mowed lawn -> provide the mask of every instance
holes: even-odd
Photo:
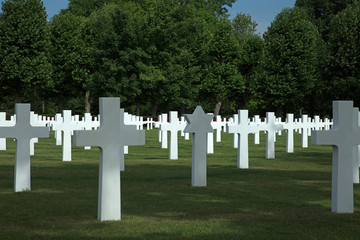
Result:
[[[265,159],[265,134],[261,135],[261,145],[253,145],[253,135],[249,136],[250,169],[237,169],[237,149],[233,148],[232,135],[223,133],[221,143],[215,143],[215,153],[207,156],[207,187],[191,187],[191,142],[179,136],[179,160],[168,160],[168,149],[161,149],[158,140],[157,130],[146,131],[146,146],[129,147],[129,154],[125,156],[125,172],[121,172],[122,221],[104,222],[97,221],[99,150],[95,146],[89,151],[79,147],[73,147],[72,162],[62,162],[62,153],[61,146],[55,146],[55,140],[52,133],[50,139],[39,139],[35,149],[36,155],[31,157],[32,190],[27,192],[13,193],[14,179],[15,142],[11,139],[7,139],[8,151],[0,151],[0,239],[123,239],[300,239],[360,239],[360,190],[358,184],[354,184],[355,214],[331,214],[331,147],[310,145],[307,149],[300,148],[301,136],[295,132],[295,153],[289,154],[285,152],[285,144],[286,134],[277,137],[276,148],[276,159]]]

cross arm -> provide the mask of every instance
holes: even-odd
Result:
[[[76,146],[96,146],[100,147],[101,143],[97,140],[99,138],[99,134],[101,134],[96,130],[85,130],[81,131],[74,131],[73,145]]]

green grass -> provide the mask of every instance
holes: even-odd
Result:
[[[301,136],[295,133],[295,153],[289,154],[285,152],[285,136],[279,136],[276,145],[276,159],[265,159],[265,136],[261,135],[261,145],[253,145],[253,136],[249,136],[250,169],[244,170],[236,168],[237,149],[232,148],[232,135],[223,133],[221,143],[215,143],[215,153],[207,156],[207,187],[191,187],[191,142],[179,137],[179,160],[168,160],[168,150],[160,148],[156,130],[146,131],[146,146],[130,147],[126,160],[125,172],[121,173],[122,220],[114,222],[97,222],[97,200],[99,151],[96,147],[87,152],[81,148],[73,148],[73,162],[61,162],[61,146],[55,146],[55,138],[39,139],[35,151],[36,155],[32,157],[32,190],[27,192],[13,193],[14,153],[14,140],[7,139],[8,151],[0,151],[0,239],[134,239],[305,239],[360,239],[360,192],[359,185],[354,185],[355,214],[331,214],[331,147],[323,147],[311,145],[306,149],[300,148]]]

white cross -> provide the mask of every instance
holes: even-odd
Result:
[[[185,114],[185,117],[188,123],[184,131],[185,132],[193,133],[192,134],[192,186],[206,186],[207,184],[206,162],[207,142],[207,132],[214,132],[211,126],[211,122],[213,118],[213,115],[205,114],[201,106],[197,106],[193,114]]]
[[[275,114],[272,112],[267,112],[266,115],[266,123],[261,125],[260,130],[265,131],[267,132],[266,143],[266,158],[269,159],[275,158],[275,137],[274,139],[275,132],[283,129],[283,126],[275,123]]]
[[[62,122],[57,122],[53,124],[52,129],[56,131],[62,131],[63,133],[62,156],[62,161],[71,161],[72,157],[72,151],[71,153],[72,148],[71,143],[71,135],[74,130],[81,130],[81,125],[75,123],[77,122],[72,121],[71,110],[63,110],[63,117]]]
[[[169,159],[175,160],[178,159],[178,131],[183,131],[185,127],[185,125],[179,123],[178,116],[178,112],[176,111],[170,111],[170,122],[168,123],[162,123],[160,126],[160,130],[165,132],[168,131],[170,132],[169,151]]]
[[[57,145],[62,145],[62,131],[60,130],[56,130],[54,136],[55,134],[56,144]],[[55,116],[55,122],[52,123],[52,127],[55,124],[60,123],[64,122],[63,121],[62,117],[60,113],[57,113]]]
[[[248,122],[248,110],[239,110],[237,115],[238,115],[237,125],[232,125],[228,126],[228,133],[237,133],[238,137],[238,145],[237,152],[238,150],[237,161],[237,167],[245,169],[249,168],[248,147],[248,135],[251,133],[255,133],[259,131],[259,126],[255,125],[250,125]]]
[[[46,127],[33,127],[30,123],[30,104],[16,104],[16,122],[15,126],[11,127],[0,127],[0,136],[6,138],[16,138],[15,170],[15,192],[23,191],[32,189],[31,188],[30,157],[30,139],[38,137],[41,138],[49,138],[49,129]]]
[[[259,115],[255,115],[254,118],[253,123],[251,124],[258,126],[260,126],[262,123]],[[258,130],[254,135],[254,144],[260,144],[260,133]]]
[[[4,127],[13,126],[15,125],[15,121],[7,121],[6,118],[6,112],[0,112],[0,127]],[[6,150],[6,138],[0,138],[0,150]]]
[[[207,142],[207,153],[209,154],[213,154],[214,152],[214,133],[213,131],[208,133]],[[209,113],[206,114],[213,116],[213,114]],[[212,119],[211,124],[213,121]]]
[[[307,115],[302,115],[302,120],[300,125],[302,130],[301,132],[302,136],[302,146],[303,148],[307,148],[308,146],[308,138],[310,129],[312,126],[312,124]]]
[[[286,123],[284,124],[284,128],[287,132],[287,136],[286,151],[288,153],[293,153],[294,151],[294,130],[298,129],[298,123],[297,125],[294,121],[294,114],[287,114],[286,116]]]
[[[314,117],[313,126],[314,130],[322,130],[323,126],[324,126],[322,122],[320,120],[320,116],[316,115]]]
[[[190,138],[189,133],[185,133],[184,131],[185,130],[181,131],[181,136],[185,136],[184,137],[185,140],[189,140]],[[183,124],[184,125],[184,129],[183,127],[184,130],[187,124],[187,120],[186,122],[184,115],[183,117],[182,115],[180,124]]]
[[[312,144],[323,145],[333,145],[332,166],[332,202],[331,206],[332,212],[345,213],[353,213],[354,209],[353,194],[353,154],[354,150],[360,143],[360,135],[359,118],[358,114],[354,114],[353,105],[353,101],[333,101],[333,109],[334,125],[332,129],[328,131],[314,131],[312,135],[311,142]]]
[[[232,119],[229,119],[227,130],[226,130],[227,132],[229,128],[228,128],[229,126],[233,126],[234,124],[234,126],[238,125],[238,121],[239,119],[238,114],[234,114]],[[233,146],[234,148],[238,148],[238,133],[233,133]]]
[[[223,123],[220,115],[217,115],[216,117],[216,121],[212,121],[211,124],[213,128],[216,132],[216,142],[221,142],[221,133],[223,126],[226,126],[226,123]]]
[[[123,119],[121,119],[120,102],[120,98],[99,98],[100,116],[100,129],[89,131],[75,131],[74,138],[74,146],[96,146],[100,147],[99,178],[98,205],[98,220],[104,221],[109,220],[121,220],[120,175],[120,156],[124,145],[145,145],[145,131],[136,131],[136,127],[125,125]]]
[[[161,129],[161,125],[163,124],[167,124],[168,122],[167,123],[168,115],[166,114],[162,114],[161,118],[161,122],[159,124],[159,131],[161,132],[161,147],[162,149],[166,149],[168,148],[168,144],[167,131],[164,131],[160,130]]]

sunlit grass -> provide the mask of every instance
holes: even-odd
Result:
[[[55,146],[55,138],[39,139],[35,151],[36,155],[32,157],[32,191],[17,193],[13,193],[14,151],[15,146],[13,140],[7,139],[8,151],[0,151],[0,239],[242,239],[360,239],[360,194],[359,185],[354,185],[355,214],[331,214],[331,147],[310,146],[306,150],[300,147],[301,136],[295,133],[295,153],[289,154],[285,152],[285,134],[278,136],[276,146],[276,159],[265,159],[265,136],[261,135],[261,145],[253,145],[253,137],[249,135],[250,170],[236,169],[236,158],[237,150],[232,147],[232,135],[222,133],[222,143],[215,143],[215,154],[208,155],[207,164],[207,187],[191,187],[191,142],[179,137],[179,160],[168,160],[168,149],[161,149],[156,130],[146,131],[146,146],[129,147],[129,155],[125,156],[126,161],[125,172],[121,172],[122,220],[114,222],[97,222],[97,201],[99,150],[94,147],[89,151],[79,147],[73,148],[73,162],[61,162],[61,146]]]

